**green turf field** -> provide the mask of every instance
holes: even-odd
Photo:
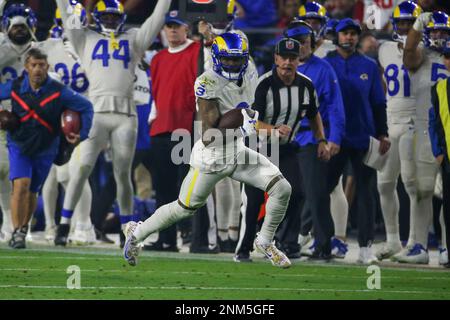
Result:
[[[368,276],[366,267],[332,263],[326,264],[316,264],[304,262],[296,262],[290,269],[284,270],[273,267],[269,262],[260,259],[248,264],[239,264],[232,261],[230,255],[197,255],[181,253],[172,254],[144,253],[137,267],[129,267],[124,261],[119,250],[111,249],[88,248],[84,249],[70,248],[59,250],[51,248],[40,248],[17,251],[1,246],[0,251],[0,299],[196,299],[250,299],[254,300],[275,299],[414,299],[450,299],[450,271],[442,269],[406,269],[381,267],[381,290],[369,290],[366,285]],[[81,289],[67,289],[68,277],[67,268],[73,264],[80,268]]]

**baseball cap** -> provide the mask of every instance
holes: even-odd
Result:
[[[355,29],[359,35],[362,31],[360,24],[356,21],[350,18],[344,18],[338,22],[335,28],[336,32],[340,32],[345,30],[346,29]]]
[[[165,24],[171,23],[175,23],[181,25],[187,25],[187,23],[180,17],[179,12],[178,10],[171,10],[166,16],[165,20]]]
[[[290,38],[282,38],[277,44],[275,48],[275,53],[279,55],[294,55],[299,56],[300,44],[297,40]]]

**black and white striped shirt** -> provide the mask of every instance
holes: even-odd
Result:
[[[307,77],[297,72],[292,85],[286,86],[278,76],[275,69],[260,77],[259,81],[255,94],[255,100],[252,109],[259,111],[259,120],[275,126],[283,124],[290,126],[292,130],[289,138],[279,142],[283,144],[290,142],[294,139],[300,126],[300,122],[305,116],[311,120],[315,117],[318,111],[318,101],[314,86],[311,80]]]

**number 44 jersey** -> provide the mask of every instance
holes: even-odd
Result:
[[[387,41],[380,46],[379,53],[379,61],[384,71],[383,75],[386,83],[387,113],[389,119],[391,123],[409,123],[416,115],[416,99],[411,90],[411,82],[408,71],[406,69],[403,64],[403,50],[400,49],[397,42]]]

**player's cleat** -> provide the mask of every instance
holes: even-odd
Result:
[[[312,256],[316,248],[317,244],[314,238],[310,238],[310,240],[305,246],[301,246],[300,252],[302,256],[306,256],[308,257]]]
[[[448,254],[448,252],[446,248],[440,247],[439,250],[439,265],[445,265],[449,263]]]
[[[6,231],[0,231],[0,242],[8,243],[11,240],[12,236],[12,232]]]
[[[95,244],[94,243],[96,242],[96,237],[94,229],[95,228],[91,225],[89,228],[85,229],[77,225],[73,234],[69,237],[69,241],[70,241],[76,245],[82,246]]]
[[[234,261],[236,262],[249,263],[253,261],[250,257],[250,253],[248,252],[238,252],[233,258]]]
[[[381,261],[384,259],[388,259],[400,252],[402,249],[401,243],[399,242],[387,242],[382,245],[382,247],[376,252],[376,256],[379,261]]]
[[[55,235],[54,244],[57,246],[66,246],[70,229],[70,225],[68,224],[60,224],[57,228],[56,237]]]
[[[277,248],[276,247],[274,241],[272,243],[268,244],[262,244],[259,239],[259,233],[257,233],[254,243],[254,245],[257,251],[263,254],[271,261],[272,265],[283,268],[288,268],[292,265],[290,261],[284,253]]]
[[[358,256],[357,262],[362,264],[367,265],[375,264],[379,261],[378,260],[375,255],[373,255],[371,247],[360,247],[359,258]]]
[[[9,242],[9,246],[14,249],[22,249],[26,248],[26,229],[25,231],[23,227],[22,229],[17,229],[13,232],[11,240]]]
[[[45,240],[50,241],[48,242],[52,242],[54,241],[56,236],[57,229],[58,228],[54,225],[45,229]]]
[[[119,234],[119,243],[120,249],[123,249],[125,245],[126,239],[125,235],[121,232]]]
[[[400,252],[394,255],[390,258],[391,261],[396,262],[403,257],[405,257],[413,246],[413,244],[406,244],[406,246],[401,249]]]
[[[311,233],[309,233],[305,236],[304,236],[301,234],[299,234],[298,239],[298,243],[303,249],[303,247],[307,247],[308,243],[312,242],[313,241],[313,237],[312,237]]]
[[[397,261],[401,263],[423,264],[428,264],[429,262],[429,255],[427,250],[420,244],[415,244],[407,253],[406,255],[398,257]]]
[[[27,242],[31,242],[33,241],[33,237],[31,232],[31,228],[27,226],[28,227],[23,227],[25,228],[27,228],[22,230],[24,231],[26,230],[26,238],[25,238]]]
[[[123,252],[125,260],[132,266],[136,266],[137,264],[137,259],[139,254],[140,248],[140,246],[137,241],[134,235],[133,234],[135,230],[137,227],[141,222],[138,223],[133,221],[129,221],[126,225],[123,231],[123,233],[125,236],[126,240],[124,244]]]
[[[344,259],[348,250],[348,244],[341,240],[333,236],[331,246],[332,246],[332,250],[331,252],[333,257],[337,258]]]

